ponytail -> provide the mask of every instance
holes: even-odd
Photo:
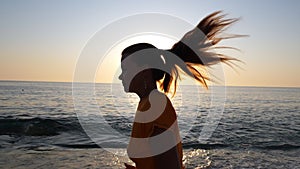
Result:
[[[163,54],[166,61],[166,66],[169,66],[171,74],[165,73],[165,76],[163,80],[160,84],[160,88],[166,93],[168,93],[173,83],[173,96],[176,92],[177,79],[181,77],[180,76],[179,72],[182,72],[187,75],[193,78],[201,84],[206,88],[208,88],[207,81],[211,80],[199,70],[211,65],[221,63],[225,63],[230,65],[229,63],[234,60],[239,61],[235,58],[229,57],[221,53],[218,53],[211,51],[212,49],[223,48],[231,48],[229,47],[215,47],[219,42],[225,39],[234,38],[244,36],[242,35],[238,35],[220,36],[227,28],[239,19],[225,19],[226,14],[225,16],[220,10],[211,14],[206,17],[192,30],[186,33],[180,41],[174,44],[172,48],[164,52]],[[180,58],[185,64],[178,65],[172,63],[171,59],[166,59],[171,57],[165,57],[171,53],[170,52]]]
[[[223,54],[212,51],[213,49],[226,48],[236,49],[229,47],[221,47],[215,46],[221,41],[225,39],[240,37],[244,35],[237,35],[221,36],[224,30],[225,30],[239,19],[225,19],[225,16],[220,10],[207,16],[192,30],[186,33],[179,42],[175,43],[171,49],[165,50],[158,49],[151,44],[145,43],[140,43],[132,45],[123,50],[121,61],[135,52],[145,49],[154,49],[155,53],[150,54],[155,56],[149,56],[149,60],[138,59],[139,57],[136,58],[136,62],[140,64],[151,64],[144,62],[149,62],[157,64],[162,64],[166,69],[165,71],[153,68],[152,70],[153,78],[156,82],[159,82],[160,89],[166,93],[170,93],[170,89],[173,88],[173,97],[176,92],[177,81],[181,74],[182,73],[194,79],[208,89],[207,81],[211,81],[211,79],[201,72],[208,66],[220,63],[225,63],[231,65],[231,61],[239,61],[235,58],[229,57]],[[174,55],[181,59],[182,63],[178,63]]]

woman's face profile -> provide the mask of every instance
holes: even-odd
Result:
[[[134,92],[135,90],[139,85],[139,78],[135,75],[139,75],[137,73],[139,66],[131,60],[127,59],[127,60],[121,62],[121,69],[122,71],[120,75],[119,76],[119,80],[123,81],[122,82],[123,87],[125,92]]]

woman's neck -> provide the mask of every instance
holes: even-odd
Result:
[[[140,100],[142,100],[148,97],[153,90],[157,89],[156,83],[154,84],[153,83],[145,85],[145,87],[140,89],[140,92],[137,92],[138,97],[139,95]]]

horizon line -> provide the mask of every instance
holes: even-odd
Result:
[[[28,82],[45,83],[73,83],[73,81],[55,81],[39,80],[0,80],[0,82]],[[271,86],[255,85],[224,85],[227,87],[260,87],[265,88],[263,87],[268,88],[300,88],[300,86]],[[120,84],[122,83],[118,83],[102,82],[95,82],[95,84]],[[92,82],[75,82],[78,83],[94,83]],[[183,85],[187,85],[185,86],[192,85],[196,85],[194,84],[181,84]]]

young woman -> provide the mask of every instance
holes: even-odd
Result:
[[[220,37],[221,34],[228,26],[237,21],[237,19],[224,19],[225,15],[218,11],[207,16],[198,24],[196,28],[186,33],[182,39],[178,42],[169,50],[161,50],[150,44],[142,43],[132,45],[123,50],[122,54],[121,63],[122,72],[119,78],[122,82],[125,92],[132,92],[137,94],[140,99],[132,129],[131,138],[127,151],[130,158],[135,164],[135,167],[125,163],[126,169],[183,169],[182,156],[183,158],[182,148],[177,121],[176,113],[169,99],[165,94],[171,93],[174,95],[176,91],[176,82],[182,73],[193,78],[201,84],[207,87],[206,81],[210,79],[201,73],[200,69],[210,65],[222,62],[227,63],[236,59],[228,57],[222,54],[210,51],[223,39],[237,37],[236,35],[228,37]],[[179,58],[184,64],[177,62],[175,58]]]

